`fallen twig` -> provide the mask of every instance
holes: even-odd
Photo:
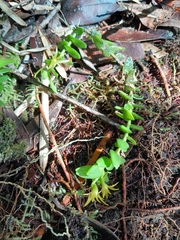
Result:
[[[41,29],[43,29],[50,21],[51,20],[52,20],[56,13],[60,10],[60,5],[61,7],[60,2],[49,14],[46,19],[44,19],[42,23],[30,34],[31,35],[27,37],[21,46],[24,50],[28,44],[29,40],[31,36],[35,36],[36,35],[38,30]]]
[[[154,54],[150,54],[151,59],[156,66],[159,71],[160,74],[164,84],[167,96],[170,97],[171,95],[168,85],[168,82],[166,77],[164,73],[157,60],[153,55]]]
[[[180,210],[180,206],[177,206],[173,207],[166,208],[154,209],[148,209],[134,208],[129,208],[128,206],[127,210],[140,212],[149,213],[156,213],[170,211]]]
[[[71,178],[72,179],[69,172],[68,171],[66,166],[63,160],[58,148],[57,145],[55,138],[51,131],[44,115],[44,112],[40,101],[38,91],[36,95],[36,96],[39,106],[40,111],[45,125],[47,129],[51,140],[54,148],[55,147],[56,147],[55,149],[56,154],[57,156],[57,160],[58,158],[59,163],[61,166],[66,176],[68,181],[71,182]]]
[[[41,86],[42,86],[42,89],[39,89],[48,92],[54,95],[56,98],[67,101],[79,107],[87,112],[88,112],[98,117],[105,122],[117,128],[119,128],[119,126],[120,124],[113,121],[105,115],[85,105],[81,103],[76,100],[64,95],[65,94],[59,93],[55,93],[48,87],[47,87],[37,80],[33,78],[26,78],[26,80],[36,85]]]

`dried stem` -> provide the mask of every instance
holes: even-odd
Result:
[[[67,170],[67,168],[63,160],[58,148],[55,138],[50,129],[46,120],[45,115],[44,117],[44,112],[40,101],[38,92],[37,90],[36,96],[39,106],[40,111],[45,125],[47,129],[51,140],[54,148],[55,147],[56,147],[55,150],[57,157],[58,160],[66,176],[68,181],[70,182],[71,179],[70,174]]]

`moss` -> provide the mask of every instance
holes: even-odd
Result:
[[[21,140],[17,142],[16,139],[16,131],[15,124],[12,119],[7,118],[3,120],[0,126],[0,163],[9,160],[17,160],[24,156],[25,154],[25,149],[26,145],[24,141],[22,140]]]

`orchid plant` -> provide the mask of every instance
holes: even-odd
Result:
[[[119,91],[119,95],[125,100],[124,106],[116,106],[115,109],[116,109],[115,114],[120,118],[124,120],[125,124],[118,126],[122,133],[121,138],[118,138],[115,145],[116,149],[111,149],[109,153],[109,157],[103,156],[98,159],[94,165],[90,166],[83,166],[76,169],[76,174],[84,179],[88,179],[92,180],[91,187],[90,185],[91,191],[86,194],[88,198],[85,204],[86,207],[90,202],[98,201],[106,204],[104,200],[106,197],[107,199],[111,191],[119,190],[115,187],[117,183],[111,186],[108,185],[108,176],[113,169],[118,169],[121,165],[125,163],[125,153],[129,148],[129,142],[134,145],[136,145],[136,141],[130,136],[132,134],[132,130],[142,130],[142,127],[131,123],[136,120],[143,120],[142,117],[135,113],[134,109],[143,107],[141,106],[143,105],[134,103],[134,100],[140,100],[140,98],[134,93],[138,90],[135,86],[136,80],[135,76],[135,72],[132,59],[128,58],[123,65],[122,73],[122,77],[124,77],[124,89]],[[67,35],[63,41],[58,44],[58,49],[55,55],[51,58],[45,61],[46,64],[45,69],[43,68],[39,71],[43,74],[43,78],[48,78],[50,82],[50,86],[53,91],[56,91],[55,87],[51,79],[50,74],[57,75],[55,69],[58,64],[66,63],[70,64],[70,61],[65,59],[65,54],[67,53],[75,59],[80,59],[81,57],[77,49],[84,49],[88,46],[81,40],[79,38],[85,31],[89,39],[93,42],[97,49],[101,50],[105,57],[111,57],[120,63],[125,57],[121,52],[125,49],[118,46],[114,43],[110,41],[102,39],[101,33],[96,30],[87,31],[84,28],[79,27],[75,27],[72,32],[72,33]]]
[[[106,204],[104,199],[109,197],[110,191],[118,190],[119,189],[114,187],[118,184],[117,183],[111,186],[107,184],[109,179],[108,176],[113,169],[118,169],[121,165],[125,163],[125,154],[130,147],[129,143],[136,145],[136,141],[130,136],[134,130],[143,130],[143,128],[133,123],[133,121],[138,120],[144,120],[139,114],[135,113],[135,109],[144,107],[140,104],[135,103],[135,100],[141,100],[141,97],[134,93],[138,90],[135,86],[136,82],[135,72],[132,59],[128,58],[123,65],[122,74],[124,78],[124,89],[119,91],[119,95],[124,99],[124,105],[115,107],[116,110],[115,113],[118,117],[124,120],[124,124],[119,126],[120,131],[122,132],[121,137],[116,140],[115,146],[115,150],[111,149],[109,153],[109,157],[103,156],[98,159],[94,165],[88,166],[83,166],[76,169],[76,174],[84,179],[88,179],[93,180],[90,187],[91,189],[89,193],[85,194],[88,198],[84,206],[87,206],[90,202],[94,202],[95,200],[104,204]]]

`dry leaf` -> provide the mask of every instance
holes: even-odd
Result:
[[[62,11],[68,23],[71,24],[86,25],[96,23],[106,19],[113,13],[118,9],[120,12],[120,9],[125,10],[125,8],[123,8],[117,4],[116,5],[116,0],[107,1],[95,0],[90,0],[86,1],[82,0],[78,0],[74,1],[70,0],[63,0],[62,3]]]
[[[161,24],[169,20],[172,16],[174,12],[174,10],[165,6],[162,7],[164,8],[159,8],[155,6],[144,4],[146,3],[143,3],[139,4],[127,4],[128,9],[129,9],[138,16],[143,25],[151,29],[155,29]]]
[[[17,23],[22,26],[27,26],[27,24],[15,13],[5,4],[3,0],[0,0],[0,8],[11,18]]]
[[[111,41],[131,42],[146,41],[160,39],[172,39],[172,33],[169,31],[160,29],[154,30],[150,30],[146,32],[144,31],[138,31],[131,28],[123,28],[121,29],[111,29],[105,32],[103,36],[107,39]]]
[[[141,44],[145,52],[146,50],[147,52],[151,51],[153,55],[157,58],[161,58],[167,55],[168,54],[164,51],[160,49],[152,44],[150,43],[146,42]]]
[[[171,19],[166,22],[165,22],[159,25],[162,26],[171,27],[175,27],[180,28],[180,11],[178,11],[174,13]]]

